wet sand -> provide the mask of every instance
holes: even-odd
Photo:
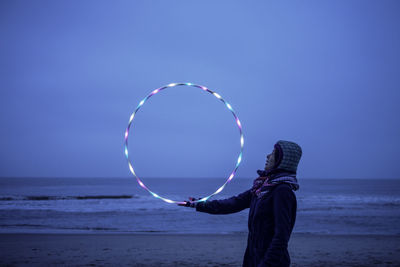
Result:
[[[245,234],[210,235],[190,234],[0,234],[0,266],[146,266],[241,266],[247,238]],[[400,266],[400,236],[330,235],[293,234],[289,244],[289,250],[293,266]]]

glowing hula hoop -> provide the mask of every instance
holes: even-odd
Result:
[[[212,196],[217,194],[221,192],[227,184],[229,182],[232,180],[241,162],[244,144],[244,139],[242,131],[242,127],[239,119],[235,113],[231,105],[227,102],[218,94],[209,89],[204,86],[194,84],[190,83],[172,83],[165,86],[159,88],[153,91],[142,100],[138,105],[135,111],[131,114],[128,126],[125,132],[125,145],[124,147],[125,155],[127,159],[130,172],[133,174],[140,186],[146,190],[155,197],[160,199],[168,203],[184,204],[185,202],[180,201],[176,201],[165,198],[155,193],[148,188],[140,179],[136,174],[134,170],[133,166],[130,160],[128,150],[128,141],[129,131],[136,113],[139,111],[139,110],[149,98],[162,90],[173,87],[178,86],[185,86],[183,85],[199,88],[213,95],[225,104],[227,108],[231,111],[236,121],[240,134],[240,151],[235,168],[234,168],[229,177],[222,186],[218,188],[215,192],[208,196],[202,198],[194,202],[198,202],[205,201]]]

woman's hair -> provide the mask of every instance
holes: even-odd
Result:
[[[274,152],[275,163],[279,163],[278,162],[280,158],[280,151],[277,149],[275,149]]]
[[[274,148],[274,152],[275,164],[274,168],[278,167],[281,162],[282,158],[283,154],[282,156],[282,151],[280,146],[278,145],[280,144],[275,144]]]

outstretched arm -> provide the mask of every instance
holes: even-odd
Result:
[[[204,212],[212,214],[228,214],[238,212],[246,208],[249,208],[251,200],[251,196],[252,194],[250,189],[238,195],[227,199],[209,201],[201,202],[196,203],[196,211]]]

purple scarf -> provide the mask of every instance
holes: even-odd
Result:
[[[259,176],[258,178],[254,180],[253,185],[251,192],[256,194],[258,198],[259,197],[260,197],[267,192],[272,188],[277,185],[281,183],[285,183],[290,185],[293,191],[294,190],[295,191],[299,189],[299,185],[295,174],[285,173],[281,173],[273,175],[271,175],[267,172],[262,171],[258,171]],[[265,175],[266,176],[261,176],[261,175]]]

